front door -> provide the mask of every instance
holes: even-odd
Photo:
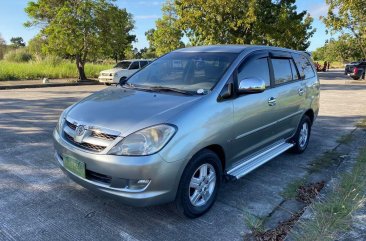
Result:
[[[276,122],[278,118],[276,100],[276,91],[271,87],[268,52],[257,52],[246,58],[237,71],[237,81],[254,78],[259,78],[265,81],[266,85],[266,90],[261,93],[247,94],[238,96],[233,100],[234,112],[234,122],[233,127],[234,137],[232,141],[232,145],[231,152],[234,165],[245,157],[254,152],[274,142],[275,131],[273,130],[273,126]]]

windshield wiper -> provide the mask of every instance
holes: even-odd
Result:
[[[192,92],[179,89],[169,87],[159,86],[147,86],[137,85],[137,86],[133,84],[127,82],[127,83],[122,86],[125,87],[140,90],[147,91],[152,92],[150,91],[155,91],[160,92],[158,91],[173,92],[178,93],[186,95],[194,95]]]
[[[150,88],[150,89],[155,91],[159,91],[174,92],[183,94],[188,95],[193,95],[193,93],[189,91],[187,91],[175,88],[160,86],[153,86],[148,88]]]

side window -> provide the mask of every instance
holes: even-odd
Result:
[[[140,62],[136,61],[132,63],[129,68],[131,70],[139,69],[139,63]]]
[[[147,61],[140,61],[140,66],[141,68],[145,67],[148,63]]]
[[[272,59],[273,70],[274,72],[275,85],[277,85],[285,83],[293,80],[293,76],[291,68],[290,59]]]
[[[301,79],[306,79],[311,78],[315,76],[315,73],[310,62],[309,61],[306,57],[300,54],[293,54],[294,59],[300,74]]]
[[[265,57],[260,58],[256,58],[254,57],[240,66],[238,70],[238,81],[251,78],[259,78],[265,81],[266,85],[266,86],[270,86],[270,79],[268,63],[268,59]]]

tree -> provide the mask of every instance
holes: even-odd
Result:
[[[150,29],[144,33],[149,43],[149,47],[142,51],[145,53],[154,57],[151,58],[155,58],[156,56],[156,49],[154,43],[154,35],[155,29]]]
[[[12,47],[16,48],[25,47],[26,44],[25,43],[22,37],[13,37],[10,39],[11,45]]]
[[[299,13],[296,11],[295,0],[284,0],[280,1],[264,0],[240,0],[236,1],[226,0],[193,0],[189,1],[175,0],[175,9],[177,17],[177,25],[186,35],[189,39],[192,45],[213,44],[254,44],[273,45],[292,48],[301,50],[305,50],[309,45],[309,38],[316,32],[311,28],[312,19],[305,10]]]
[[[156,22],[156,30],[150,30],[145,33],[149,41],[155,50],[156,51],[156,55],[160,56],[173,50],[184,47],[184,43],[180,40],[183,36],[183,32],[178,27],[176,23],[177,21],[177,17],[174,4],[171,0],[168,0],[163,6],[162,10],[163,14],[162,18],[158,19]]]
[[[363,58],[366,58],[366,5],[365,0],[326,0],[326,2],[329,6],[327,17],[323,17],[323,21],[330,30],[332,32],[350,33],[356,39],[356,43],[363,55]]]
[[[25,10],[31,20],[25,23],[25,27],[37,26],[41,27],[40,35],[45,39],[42,48],[45,52],[75,60],[79,75],[79,80],[85,80],[86,78],[84,67],[87,61],[95,60],[100,57],[110,57],[121,58],[124,54],[125,50],[131,46],[131,42],[135,40],[135,36],[131,35],[130,32],[133,28],[134,24],[131,15],[124,9],[120,9],[113,4],[114,0],[37,0],[29,2]]]
[[[312,53],[313,58],[317,61],[325,61],[336,62],[334,61],[345,62],[354,61],[362,58],[362,54],[359,49],[357,44],[357,40],[353,36],[349,34],[344,34],[340,36],[336,39],[331,39],[326,42],[324,46],[317,49]]]
[[[1,35],[0,33],[0,60],[3,59],[4,56],[6,51],[6,43],[2,36]]]
[[[41,35],[36,35],[35,37],[28,41],[28,49],[30,53],[36,56],[43,56],[45,51],[43,50],[43,46],[47,45],[46,44],[46,39]]]

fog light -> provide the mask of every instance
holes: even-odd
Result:
[[[129,180],[129,184],[127,188],[131,190],[141,190],[147,187],[147,186],[150,182],[151,181],[147,179],[143,179],[141,180]]]

